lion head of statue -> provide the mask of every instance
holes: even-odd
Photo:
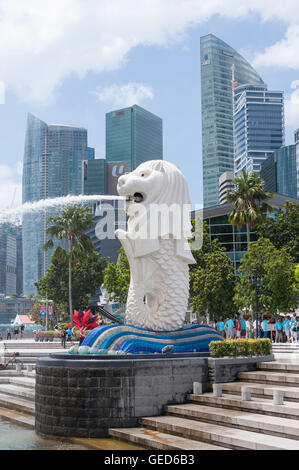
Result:
[[[169,162],[161,160],[153,160],[142,163],[133,171],[127,174],[120,176],[117,187],[118,193],[122,196],[126,197],[128,204],[132,202],[141,203],[148,206],[150,204],[190,204],[188,187],[185,179],[182,173],[177,166]]]
[[[170,162],[159,160],[154,160],[145,162],[138,166],[135,170],[130,173],[120,176],[117,187],[119,194],[126,198],[126,210],[129,215],[128,228],[129,233],[133,236],[136,226],[143,227],[147,224],[147,229],[146,236],[141,236],[140,247],[137,251],[141,253],[145,252],[146,248],[146,239],[149,246],[157,246],[156,241],[150,244],[149,240],[155,239],[168,238],[185,239],[191,237],[190,208],[190,198],[187,183],[184,176],[178,167]],[[153,233],[153,226],[157,227],[156,232],[156,236],[148,235]],[[162,211],[168,210],[168,214]]]

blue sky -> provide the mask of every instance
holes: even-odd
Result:
[[[201,118],[200,95],[200,37],[211,32],[232,46],[254,65],[270,89],[284,90],[286,97],[286,144],[293,143],[293,132],[299,125],[297,81],[299,86],[299,16],[296,0],[285,0],[283,9],[279,2],[261,1],[243,2],[240,8],[235,0],[219,1],[211,0],[205,8],[200,0],[130,0],[126,2],[118,0],[52,0],[48,10],[35,0],[0,0],[0,75],[6,87],[5,103],[0,106],[0,181],[1,187],[0,208],[19,204],[21,195],[21,174],[27,113],[31,112],[48,123],[59,123],[83,126],[88,129],[89,145],[95,147],[97,157],[105,157],[105,113],[136,102],[162,118],[164,129],[164,158],[178,165],[186,176],[193,204],[202,203]],[[71,13],[66,20],[64,12],[67,8]],[[85,14],[82,18],[83,3]]]

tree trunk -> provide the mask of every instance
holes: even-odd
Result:
[[[71,326],[73,329],[73,314],[72,297],[72,270],[71,259],[69,256],[69,300],[70,318]]]
[[[250,228],[249,224],[246,225],[247,231],[247,251],[249,251],[250,239]]]

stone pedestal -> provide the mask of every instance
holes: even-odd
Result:
[[[36,366],[36,432],[44,435],[68,437],[105,437],[109,427],[137,427],[139,417],[161,415],[166,404],[176,404],[185,402],[187,395],[192,393],[194,381],[201,382],[204,392],[208,390],[208,371],[207,358],[197,354],[191,356],[175,354],[169,356],[158,354],[140,357],[129,356],[100,359],[96,356],[74,356],[56,353],[47,358],[38,358]]]

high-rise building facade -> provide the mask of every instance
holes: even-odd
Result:
[[[126,162],[131,172],[134,169],[140,164],[145,161],[157,159],[163,159],[162,119],[152,113],[137,105],[107,113],[106,116],[106,163],[119,162]]]
[[[27,123],[23,170],[23,203],[37,201],[42,199],[72,195],[78,195],[82,193],[82,162],[88,158],[87,141],[87,130],[79,127],[60,125],[49,125],[29,113]],[[23,256],[24,294],[36,293],[36,289],[34,285],[45,273],[49,264],[50,253],[44,252],[42,248],[47,239],[45,231],[47,217],[57,214],[56,210],[49,210],[42,213],[29,213],[23,216]]]
[[[260,175],[264,181],[265,189],[283,195],[297,198],[297,182],[296,159],[296,145],[290,145],[282,147],[274,152],[267,160],[262,163]]]
[[[266,85],[247,85],[235,86],[233,90],[234,100],[234,131],[235,153],[235,161],[234,168],[235,176],[238,177],[242,171],[251,172],[259,172],[262,163],[272,154],[274,150],[278,149],[284,145],[284,103],[283,92],[279,91],[268,91]]]
[[[227,202],[226,199],[226,194],[234,189],[234,185],[233,181],[234,177],[234,173],[232,172],[224,172],[219,178],[219,203],[222,204]]]
[[[297,182],[296,180],[297,190],[297,197],[299,200],[299,129],[297,129],[294,134],[295,138],[296,152],[296,176]]]
[[[201,96],[202,118],[202,147],[203,169],[203,188],[204,206],[211,206],[219,203],[219,176],[226,171],[234,171],[233,111],[232,84],[245,84],[250,83],[263,84],[264,82],[254,69],[244,58],[225,42],[210,34],[201,38]],[[231,69],[234,65],[234,75]]]
[[[0,294],[4,294],[6,296],[17,293],[17,250],[18,228],[8,223],[0,224]]]

